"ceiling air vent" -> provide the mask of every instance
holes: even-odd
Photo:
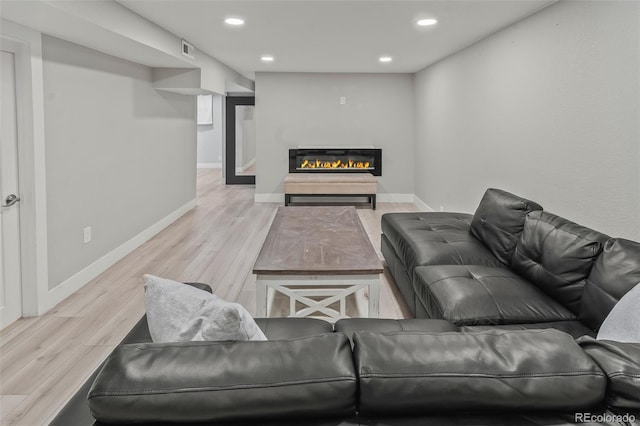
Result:
[[[192,59],[194,59],[194,52],[195,50],[193,45],[188,42],[184,40],[183,39],[181,44],[182,46],[181,51],[183,55],[188,57]]]

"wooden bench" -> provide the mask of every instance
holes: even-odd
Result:
[[[376,210],[377,179],[369,173],[289,173],[284,180],[285,206],[290,204],[292,196],[303,196],[307,197],[320,196],[336,196],[340,197],[347,196],[363,196],[368,197],[373,210]]]

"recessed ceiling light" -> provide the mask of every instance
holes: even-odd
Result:
[[[240,26],[244,24],[244,20],[239,18],[227,18],[226,20],[225,18],[225,23],[229,25],[236,26]]]
[[[272,62],[274,61],[274,57],[269,55],[265,55],[261,57],[261,60],[264,62]]]
[[[437,23],[437,20],[432,18],[428,18],[430,19],[421,19],[417,21],[417,25],[422,26],[429,26],[433,25]]]
[[[383,63],[387,63],[392,61],[392,58],[388,56],[383,56],[379,58],[379,61]]]

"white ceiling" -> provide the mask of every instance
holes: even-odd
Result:
[[[356,0],[349,1],[327,0],[290,0],[286,1],[258,0],[118,0],[121,4],[190,42],[203,51],[251,78],[254,72],[264,71],[287,72],[378,72],[413,73],[553,3],[558,0],[442,0],[410,1]],[[243,27],[230,27],[223,22],[226,17],[241,17],[246,21]],[[437,18],[439,23],[430,27],[418,27],[414,22],[421,18]],[[260,55],[272,54],[276,61],[267,64],[260,61]],[[377,59],[382,55],[393,56],[393,62],[382,65]]]

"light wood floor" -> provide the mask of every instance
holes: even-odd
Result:
[[[254,204],[254,188],[244,186],[225,186],[222,182],[219,169],[206,169],[198,171],[198,206],[41,317],[21,319],[0,332],[0,425],[47,425],[71,396],[128,332],[144,313],[143,274],[148,273],[177,280],[210,283],[216,294],[225,299],[241,303],[253,314],[256,308],[255,277],[250,271],[274,216],[277,204]],[[383,213],[393,211],[416,211],[414,204],[379,203],[376,212],[364,207],[357,210],[373,244],[379,252],[380,242],[380,218]],[[410,314],[399,293],[391,283],[390,275],[386,271],[381,282],[380,316],[388,318],[409,318]],[[286,303],[274,303],[271,316],[287,315]],[[368,306],[356,299],[349,310],[356,316],[360,306]]]

